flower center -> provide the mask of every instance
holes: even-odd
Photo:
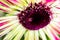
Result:
[[[20,23],[26,28],[30,30],[37,30],[46,26],[50,23],[51,19],[51,13],[50,8],[45,5],[46,4],[38,3],[39,4],[35,3],[33,4],[31,3],[26,9],[22,11],[18,14],[19,22]]]

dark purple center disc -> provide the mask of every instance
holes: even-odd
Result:
[[[25,29],[33,30],[37,30],[46,26],[50,23],[51,20],[50,15],[51,17],[50,13],[51,15],[50,8],[45,5],[41,3],[36,4],[38,3],[36,3],[32,4],[32,3],[24,10],[19,12],[21,13],[18,14],[19,22],[19,23],[23,25],[23,27],[27,28]]]

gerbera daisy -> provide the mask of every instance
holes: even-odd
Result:
[[[59,19],[60,15],[60,13],[59,15],[60,11],[59,0],[0,0],[0,16],[1,14],[0,21],[0,39],[3,40],[60,40],[60,35],[59,37],[60,31],[60,24],[59,26],[60,22],[60,17]]]

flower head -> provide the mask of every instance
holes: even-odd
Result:
[[[59,6],[59,0],[1,0],[0,3],[0,10],[3,15],[0,17],[0,28],[1,32],[0,30],[0,36],[2,39],[0,40],[60,40],[59,36],[58,36],[60,33],[60,26],[59,25],[60,21],[59,14],[60,16],[59,12],[60,14],[59,10],[60,11],[58,4]],[[4,38],[1,37],[5,36],[4,37]]]

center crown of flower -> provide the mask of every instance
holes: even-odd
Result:
[[[26,9],[22,11],[18,14],[19,22],[21,24],[26,28],[30,30],[37,30],[44,27],[49,24],[51,20],[50,15],[51,17],[50,13],[51,15],[50,8],[45,5],[46,4],[38,3],[39,4],[36,3],[32,4],[32,3],[27,7],[26,8]]]

